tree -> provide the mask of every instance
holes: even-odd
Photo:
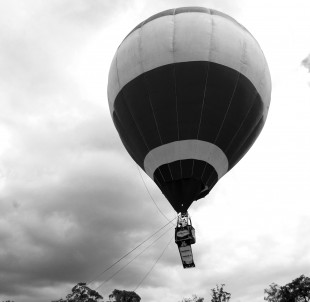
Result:
[[[118,302],[140,302],[141,299],[140,296],[135,293],[136,292],[130,291],[120,290],[114,289],[114,291],[109,296],[110,299],[115,298],[115,301]]]
[[[180,302],[203,302],[204,300],[204,298],[200,297],[196,296],[198,295],[193,295],[192,298],[185,298]]]
[[[96,291],[89,288],[86,284],[81,282],[76,285],[72,288],[72,293],[71,293],[67,295],[65,300],[61,299],[56,301],[51,301],[54,302],[98,302],[104,298]]]
[[[268,295],[263,299],[269,302],[306,302],[310,301],[310,278],[303,275],[295,279],[291,282],[283,286],[280,286],[274,283],[271,284],[269,289],[265,289],[264,293]]]
[[[269,289],[265,289],[264,292],[266,295],[267,293],[267,297],[264,297],[264,300],[266,300],[270,302],[278,302],[280,298],[280,288],[278,284],[272,283]]]
[[[221,284],[221,286],[217,285],[216,284],[216,288],[211,289],[211,295],[212,297],[211,302],[229,302],[230,298],[231,298],[231,294],[225,291],[224,291],[223,287],[224,289],[225,284]]]

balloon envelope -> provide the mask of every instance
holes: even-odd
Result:
[[[123,41],[117,50],[110,67],[108,89],[108,98],[112,118],[122,141],[128,152],[135,161],[156,183],[173,207],[178,212],[186,212],[193,201],[201,198],[208,194],[220,178],[232,168],[250,148],[258,136],[266,120],[271,94],[271,81],[268,66],[262,50],[252,35],[241,25],[231,17],[215,10],[197,7],[187,7],[168,10],[155,15],[138,25]]]

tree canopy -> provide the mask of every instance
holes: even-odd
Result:
[[[120,290],[114,289],[114,290],[110,296],[109,294],[109,298],[115,298],[115,301],[118,302],[140,302],[141,299],[140,296],[135,293],[136,292],[130,291]]]
[[[204,300],[204,298],[200,297],[196,296],[198,295],[193,295],[192,298],[186,298],[182,299],[182,301],[180,302],[203,302]]]
[[[103,298],[98,292],[89,288],[86,284],[87,283],[80,283],[76,284],[72,289],[72,293],[71,293],[67,295],[65,300],[61,298],[62,299],[55,301],[51,301],[54,302],[98,302],[102,300]]]
[[[267,296],[264,297],[264,300],[271,302],[306,302],[310,301],[310,278],[303,275],[300,276],[284,286],[280,286],[274,283],[273,283],[264,291]]]
[[[224,292],[224,288],[225,284],[221,284],[220,286],[218,285],[216,285],[216,288],[211,289],[211,295],[212,297],[211,302],[229,302],[230,298],[231,298],[231,294],[225,291]]]

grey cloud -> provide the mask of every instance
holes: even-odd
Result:
[[[148,215],[141,215],[141,213],[151,213],[153,205],[146,203],[138,198],[138,190],[130,179],[123,178],[116,174],[112,175],[111,170],[98,175],[90,167],[90,171],[75,169],[60,179],[58,185],[48,185],[38,188],[14,188],[14,197],[20,200],[21,206],[5,218],[14,226],[11,230],[14,240],[8,238],[3,241],[7,253],[0,258],[1,269],[5,276],[0,291],[6,294],[19,293],[20,284],[7,282],[9,275],[15,280],[19,278],[23,280],[23,286],[39,282],[47,285],[53,282],[75,282],[92,277],[97,271],[99,265],[104,268],[144,238],[154,229],[158,226],[158,219],[149,220]],[[126,286],[126,273],[121,279]],[[131,190],[122,190],[130,186]],[[28,200],[29,204],[21,199]],[[116,182],[119,187],[114,187]],[[133,272],[129,269],[129,274]]]
[[[75,63],[84,59],[84,47],[113,23],[115,27],[122,13],[136,5],[142,20],[163,9],[188,5],[187,1],[146,1],[139,5],[134,1],[50,1],[46,2],[29,0],[25,5],[22,1],[14,1],[10,10],[0,10],[2,25],[0,29],[1,48],[0,57],[2,67],[0,71],[1,91],[1,130],[7,131],[8,148],[1,149],[0,238],[0,296],[11,300],[27,302],[47,302],[64,296],[76,282],[90,280],[156,230],[166,222],[153,204],[145,189],[135,165],[123,147],[114,127],[106,105],[106,82],[102,79],[102,87],[89,96],[83,89],[83,70],[79,69],[82,75],[76,75]],[[309,257],[296,249],[309,250],[308,243],[303,241],[309,234],[306,217],[297,229],[305,231],[294,234],[296,246],[294,264],[289,267],[259,263],[258,259],[274,260],[268,251],[279,243],[273,237],[257,238],[252,242],[223,243],[223,237],[205,242],[199,240],[193,248],[197,269],[183,271],[176,245],[173,241],[160,261],[138,291],[144,293],[143,300],[153,302],[153,292],[160,292],[161,296],[188,297],[196,293],[208,298],[210,289],[218,283],[227,283],[235,301],[262,300],[262,290],[272,282],[286,283],[282,276],[296,277],[301,271],[309,269]],[[100,289],[105,295],[115,288],[133,289],[158,257],[173,233],[173,228],[166,236]],[[166,214],[171,218],[174,211],[154,185],[149,185],[152,195]],[[254,255],[254,260],[243,260],[234,251],[239,243],[250,248]],[[223,1],[218,9],[236,16],[242,2],[237,5]],[[94,284],[98,285],[126,262],[122,262],[107,274],[98,278]],[[191,5],[215,6],[215,2],[195,1]],[[222,270],[216,261],[225,261],[229,264]],[[200,202],[193,206],[193,212],[204,206]],[[214,198],[210,195],[207,203],[213,205]],[[215,252],[220,252],[222,259],[214,257]],[[203,221],[212,232],[217,226],[212,227]],[[152,183],[144,176],[147,183]]]
[[[6,185],[2,193],[1,211],[2,231],[1,235],[3,252],[0,257],[0,266],[3,273],[0,291],[8,297],[15,297],[28,291],[31,296],[30,301],[41,301],[40,288],[53,285],[59,287],[59,282],[72,284],[91,278],[145,238],[162,224],[163,220],[146,193],[135,166],[131,161],[121,144],[115,130],[104,121],[101,115],[93,113],[89,116],[85,115],[83,119],[69,123],[68,127],[57,127],[48,119],[37,128],[36,124],[30,124],[24,121],[11,125],[13,136],[12,146],[16,151],[3,154],[2,163],[8,173],[3,175]],[[126,275],[135,273],[143,277],[144,267],[138,268],[130,266],[116,282],[125,286],[134,286],[135,279],[128,283]],[[152,252],[147,258],[154,259]],[[50,299],[57,298],[50,295]]]
[[[303,59],[301,63],[308,71],[309,73],[310,71],[310,54],[305,58]]]
[[[2,154],[2,179],[5,183],[1,196],[1,241],[0,266],[2,273],[0,291],[6,298],[17,299],[21,294],[24,301],[42,301],[42,288],[47,287],[59,288],[61,284],[71,284],[91,278],[113,262],[163,224],[163,220],[146,193],[135,166],[122,146],[116,132],[112,127],[112,123],[107,123],[99,109],[94,107],[80,119],[68,115],[66,120],[57,122],[57,111],[50,113],[41,113],[37,116],[43,120],[31,122],[26,119],[7,121],[12,136],[10,150]],[[138,276],[142,276],[144,271],[130,266],[125,274],[116,280],[121,284],[134,286],[135,279],[128,284],[127,275],[139,272]],[[51,291],[51,296],[45,295],[45,300],[54,298],[55,291]],[[152,259],[153,253],[148,256]]]
[[[33,113],[50,106],[50,100],[57,102],[61,99],[65,99],[69,97],[74,97],[73,93],[76,89],[76,84],[69,72],[72,59],[78,55],[81,48],[111,20],[120,11],[126,11],[130,5],[123,1],[85,1],[81,0],[77,1],[68,0],[64,1],[43,2],[31,0],[26,5],[19,1],[13,1],[2,6],[0,15],[2,19],[0,31],[0,39],[1,43],[0,56],[1,67],[0,78],[2,85],[2,90],[8,103],[18,111]]]

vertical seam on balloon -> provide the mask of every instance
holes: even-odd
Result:
[[[116,51],[115,62],[116,69],[117,79],[118,81],[119,91],[121,91],[120,81],[119,77],[118,64],[117,65],[118,59],[118,54],[119,46]],[[115,101],[114,99],[113,108],[114,106]]]
[[[209,76],[210,59],[211,59],[212,51],[212,42],[214,34],[214,22],[212,12],[210,9],[209,16],[210,14],[211,24],[211,31],[210,42],[210,46],[208,58],[208,74]],[[203,182],[203,176],[207,167],[208,164],[207,161],[201,175],[201,180],[204,185],[207,186],[206,183]]]
[[[258,86],[259,91],[263,92],[262,87],[261,89],[262,82],[265,77],[265,73],[267,68],[268,68],[267,62],[265,61],[264,69],[263,69],[260,79]],[[263,97],[265,96],[263,94],[261,97],[263,102],[263,106],[264,104],[265,105],[264,101]],[[265,107],[266,108],[265,106],[264,105],[263,115],[264,116],[266,111]]]
[[[248,135],[246,137],[242,144],[236,149],[234,153],[231,157],[232,160],[235,155],[243,146],[247,141],[250,136],[251,136],[253,132],[256,128],[257,126],[263,118],[263,113],[255,125],[252,128]]]
[[[225,122],[231,105],[237,88],[239,82],[241,70],[242,68],[242,58],[244,57],[245,51],[245,40],[243,40],[242,49],[242,53],[240,59],[240,64],[237,78],[233,92],[231,97],[226,111],[222,122],[219,130],[218,131],[214,141],[214,144],[215,146],[218,139],[223,128]],[[214,171],[213,171],[207,180],[208,183],[214,173]],[[213,154],[214,153],[211,153],[211,157]]]
[[[204,87],[204,91],[202,101],[201,111],[200,116],[199,124],[197,132],[196,140],[199,140],[199,136],[201,125],[203,113],[205,102],[206,93],[207,87],[208,78],[209,70],[209,61],[207,61],[207,69],[205,81]],[[194,159],[193,161],[192,172],[192,177],[194,173]],[[195,151],[197,155],[197,150],[198,146],[196,143],[196,146]]]
[[[142,33],[143,23],[139,30],[139,47],[140,61],[142,73],[142,78],[144,82],[146,90],[148,97],[148,99],[152,112],[156,127],[159,138],[161,144],[163,144],[162,139],[160,134],[158,125],[152,103],[148,87],[147,78],[146,80],[145,71],[143,66],[142,53]],[[168,167],[171,177],[172,181],[173,179],[173,178],[171,170],[169,165],[168,163]],[[164,177],[163,176],[164,181],[166,181]]]
[[[242,128],[248,116],[252,110],[255,104],[255,100],[258,93],[256,89],[255,88],[254,96],[252,98],[252,103],[247,112],[242,122],[236,132],[227,146],[224,151],[225,155],[227,153],[230,148],[233,142]]]
[[[128,109],[129,112],[140,134],[142,138],[144,143],[148,150],[149,153],[150,151],[150,149],[142,132],[136,121],[134,116],[131,111],[129,106],[128,105],[126,101],[126,97],[122,88],[120,91],[123,96],[124,102],[124,103]],[[116,57],[116,69],[117,75],[119,86],[120,87],[119,75],[118,64],[117,55],[118,57],[118,50],[117,48]],[[116,111],[115,113],[117,114]]]
[[[231,160],[235,155],[242,147],[246,142],[254,130],[260,122],[264,117],[264,111],[265,111],[263,108],[263,112],[261,117],[255,125],[251,130],[243,142],[234,153],[233,155],[232,153]],[[258,87],[260,90],[261,92],[260,86],[263,80],[267,65],[268,64],[265,64],[260,81]],[[256,96],[258,93],[256,89],[256,91]],[[253,104],[253,106],[255,102],[255,98]],[[264,107],[264,103],[262,99],[263,105]]]
[[[232,95],[231,97],[226,111],[222,122],[219,130],[218,131],[217,135],[214,141],[214,143],[215,145],[217,141],[220,135],[220,134],[225,122],[230,108],[236,91],[240,77],[240,75],[242,67],[242,61],[245,55],[245,51],[246,47],[245,39],[243,39],[242,50],[242,51],[240,59],[240,64],[237,78]]]
[[[262,119],[263,117],[263,113],[262,116],[260,118],[256,124],[255,122],[254,128],[253,126],[249,133],[245,138],[243,142],[235,151],[232,155],[230,159],[234,159],[233,158],[235,155],[243,146],[247,141],[250,136],[253,132],[259,123]],[[211,174],[208,180],[209,181],[214,172],[212,173]]]
[[[148,151],[149,153],[150,151],[150,149],[143,135],[141,130],[132,113],[129,106],[128,105],[126,101],[126,98],[124,93],[122,89],[120,93],[122,94],[124,100],[124,104],[127,108],[130,115],[142,139],[142,140]],[[118,115],[117,113],[118,112],[114,110],[115,115],[117,116],[120,124],[122,124],[121,120]],[[143,170],[146,171],[144,170],[143,161],[145,159],[142,159],[142,162],[141,162]],[[159,169],[159,171],[161,175],[161,171]],[[130,140],[131,139],[127,136],[129,138],[126,138]],[[125,127],[122,128],[125,129]],[[163,178],[163,175],[162,176]],[[155,179],[155,176],[154,177]]]
[[[220,127],[218,131],[217,135],[214,141],[214,143],[215,145],[220,135],[222,129],[226,120],[228,113],[232,103],[232,101],[234,97],[236,91],[236,87],[237,88],[240,76],[240,72],[238,72],[237,80],[236,81],[233,92],[231,97],[226,111]]]
[[[180,138],[179,120],[178,105],[177,88],[176,81],[176,74],[175,49],[175,15],[176,9],[174,9],[173,14],[173,29],[172,46],[173,64],[173,69],[174,85],[175,99],[176,109],[177,127],[177,139],[179,142]],[[183,177],[182,174],[182,162],[181,159],[179,162],[181,175],[181,179]]]
[[[143,164],[143,160],[142,158],[141,167],[138,163],[138,160],[135,159],[134,153],[129,145],[127,144],[122,140],[123,143],[126,149],[129,149],[130,151],[129,153],[132,157],[137,164],[138,165],[145,171],[144,168]],[[132,118],[139,133],[142,138],[142,140],[149,152],[149,149],[139,128],[136,123],[134,118],[129,108],[125,100],[125,102],[126,106]],[[120,118],[116,111],[114,109],[114,112],[121,126],[122,126],[124,130],[125,128],[122,123]],[[132,144],[132,140],[130,138],[130,136],[127,136],[127,140],[131,141]],[[121,94],[123,95],[124,101],[125,99],[125,95],[123,92]],[[156,180],[157,179],[155,175],[153,175],[154,180]],[[158,186],[161,187],[161,185],[159,181],[158,182]],[[160,170],[159,171],[160,173],[163,178],[163,176]],[[131,152],[133,154],[131,155],[130,152]],[[126,147],[127,145],[127,148]]]
[[[208,78],[209,72],[210,63],[209,61],[210,57],[211,47],[213,32],[213,20],[211,16],[211,26],[210,45],[208,58],[207,65],[206,79],[205,77],[204,91],[202,101],[201,111],[199,123],[197,133],[196,139],[199,140],[199,137],[201,125],[203,113],[205,103],[205,99],[206,95]],[[193,162],[192,171],[192,176],[194,172],[194,160]],[[197,149],[198,147],[196,143],[196,145],[196,155],[197,153]],[[206,168],[206,165],[205,166]],[[202,181],[202,178],[201,179]]]
[[[131,156],[137,164],[138,160],[136,160],[136,155],[135,157],[133,150],[132,152],[132,148],[128,145],[130,144],[127,144],[121,137],[121,140],[126,149]],[[119,124],[118,128],[119,127],[123,127],[120,129],[124,132],[125,132],[124,130],[125,128],[119,117],[118,113],[114,110],[115,118],[116,116],[115,121],[117,118],[117,120]],[[132,145],[132,139],[131,141],[130,137],[126,137],[128,142],[130,142]],[[113,120],[114,122],[114,119],[112,116]],[[143,163],[144,162],[140,163],[143,164]],[[127,150],[129,149],[130,151]]]
[[[256,97],[258,93],[256,88],[255,87],[254,95],[251,97],[252,101],[251,105],[248,110],[239,127],[234,135],[227,146],[224,151],[225,153],[228,152],[228,151],[232,144],[235,139],[242,128],[247,118],[251,111],[254,106]],[[247,65],[246,54],[246,47],[247,45],[244,41],[244,48],[243,55],[241,58],[241,63],[243,63],[243,66]],[[245,34],[248,32],[244,31],[243,30],[244,40],[245,42],[246,40]],[[244,72],[243,74],[245,74]]]
[[[122,96],[123,94],[124,103],[128,110],[128,111],[134,122],[136,127],[137,127],[139,133],[142,138],[143,141],[145,145],[148,150],[149,153],[150,151],[150,149],[140,128],[137,123],[135,118],[131,111],[129,106],[128,105],[126,101],[126,98],[124,93],[122,89],[121,92]],[[117,112],[115,111],[114,111],[117,116],[118,116]],[[121,121],[120,118],[119,120]],[[124,128],[125,130],[125,127]]]
[[[238,74],[237,78],[232,95],[229,102],[228,106],[221,124],[217,134],[215,138],[214,142],[215,146],[220,134],[226,120],[227,116],[233,100],[237,87],[239,82],[241,70],[242,68],[242,59],[244,58],[245,54],[246,44],[245,39],[243,39],[242,43],[242,52],[240,58],[240,62]],[[207,184],[209,181],[214,174],[214,170],[210,175],[207,181]],[[213,154],[214,153],[211,153],[211,157]]]
[[[115,63],[117,78],[119,89],[121,94],[122,94],[124,101],[125,104],[136,126],[140,135],[142,138],[142,140],[144,143],[149,153],[149,148],[137,124],[130,110],[128,104],[127,106],[125,95],[123,89],[120,89],[121,86],[120,85],[119,73],[118,66],[118,52],[119,48],[118,46],[116,53],[115,59]],[[121,120],[118,115],[114,108],[113,109],[117,117],[121,125]],[[114,102],[113,107],[114,107],[115,101]],[[124,129],[126,128],[124,127],[123,127]]]
[[[207,88],[208,76],[209,72],[209,68],[210,62],[208,61],[206,62],[207,67],[206,78],[205,77],[204,91],[202,101],[201,111],[199,123],[196,139],[199,140],[200,129],[201,127],[203,112],[204,107],[205,103],[206,94]]]
[[[137,128],[139,133],[142,138],[143,141],[145,145],[148,150],[149,153],[150,151],[150,149],[142,132],[134,116],[131,111],[129,106],[128,105],[126,101],[126,97],[122,88],[120,91],[123,96],[124,102],[124,103],[128,109],[129,112]],[[117,58],[118,56],[118,47],[116,54],[116,60],[115,60],[117,76],[119,86],[120,88],[119,72],[118,65],[117,61],[118,62]],[[159,171],[163,179],[165,180],[162,173],[159,167]],[[117,114],[116,111],[115,113]]]

